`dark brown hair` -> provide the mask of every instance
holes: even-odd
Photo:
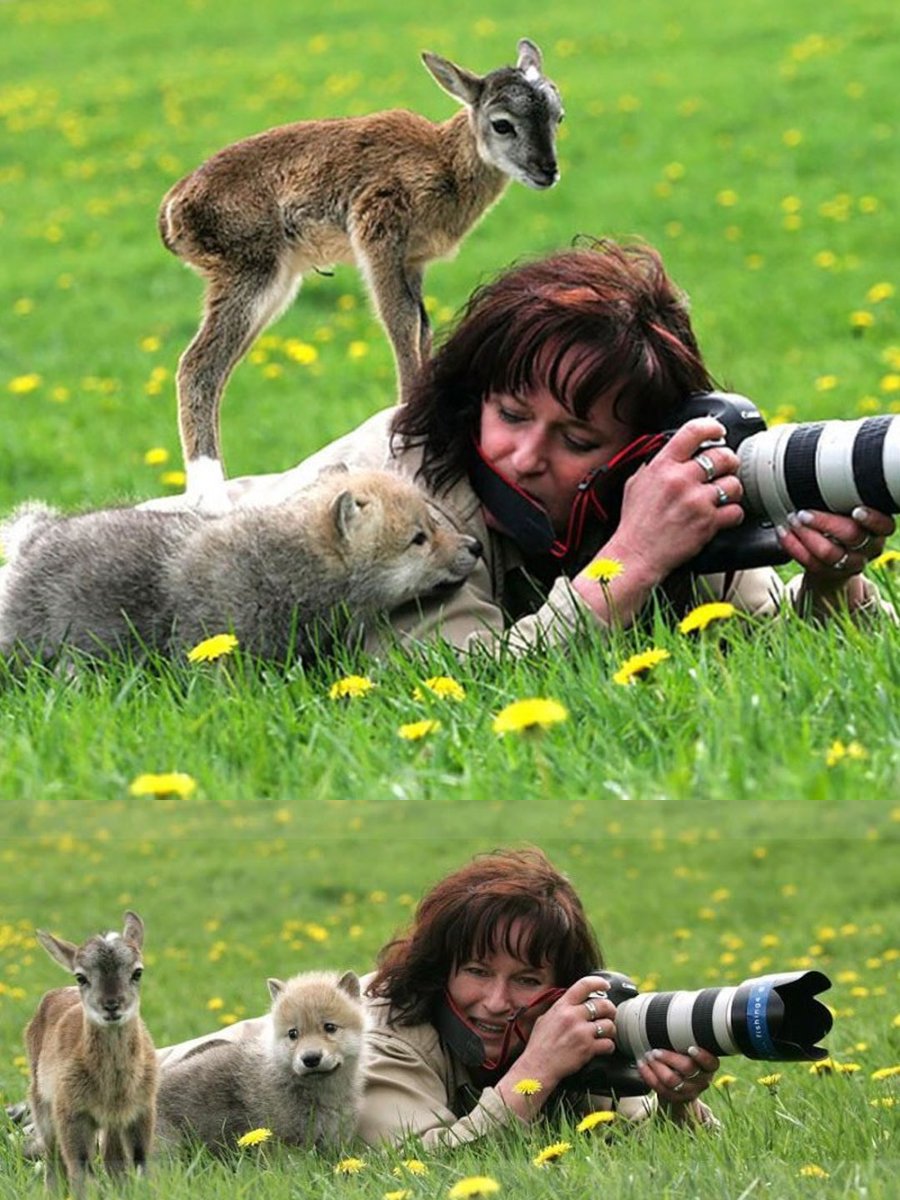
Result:
[[[513,267],[473,293],[451,335],[422,370],[410,397],[394,417],[393,432],[408,444],[423,446],[423,482],[438,492],[464,475],[472,438],[478,430],[482,402],[489,393],[519,395],[537,384],[546,385],[563,406],[582,420],[599,396],[613,397],[613,414],[639,433],[662,429],[672,408],[687,395],[714,387],[693,334],[686,298],[668,277],[658,251],[643,243],[625,244],[602,240]]]
[[[459,964],[502,950],[534,967],[550,964],[557,985],[566,987],[602,964],[601,952],[578,895],[568,880],[553,867],[542,851],[538,849],[502,850],[478,856],[437,883],[419,903],[410,930],[389,943],[379,955],[378,968],[367,993],[389,999],[398,1024],[414,1024],[431,1019],[451,973]],[[511,927],[518,920],[522,922],[514,944],[510,943]]]

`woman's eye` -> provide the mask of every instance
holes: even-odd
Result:
[[[575,453],[582,454],[588,454],[600,448],[595,442],[584,442],[574,438],[567,436],[565,442],[569,449]]]
[[[518,424],[526,419],[523,415],[501,407],[499,411],[500,418],[507,423],[512,424]]]

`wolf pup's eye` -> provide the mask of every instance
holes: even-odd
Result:
[[[299,1036],[299,1032],[297,1028],[293,1027],[287,1031],[287,1037],[291,1040],[297,1040]]]
[[[328,1034],[334,1034],[338,1029],[338,1025],[333,1022],[325,1022],[323,1026],[324,1032]]]

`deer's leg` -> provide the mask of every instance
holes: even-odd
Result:
[[[152,1108],[140,1114],[135,1120],[129,1129],[127,1135],[130,1146],[132,1162],[136,1171],[141,1174],[146,1173],[155,1124],[154,1113]]]
[[[107,1127],[101,1136],[102,1142],[102,1153],[103,1161],[107,1171],[111,1174],[121,1173],[125,1168],[128,1162],[123,1131],[117,1127]]]
[[[260,269],[211,278],[205,299],[203,320],[197,334],[180,359],[177,378],[179,424],[187,478],[187,495],[189,503],[205,511],[223,511],[229,507],[225,490],[219,438],[219,408],[224,387],[234,367],[258,335],[290,302],[299,286],[300,278],[273,263],[269,271]]]
[[[63,1113],[57,1112],[56,1117],[59,1145],[72,1195],[78,1200],[84,1195],[86,1177],[91,1173],[93,1156],[96,1148],[97,1136],[97,1126],[91,1117],[84,1113],[67,1112]]]
[[[353,254],[367,285],[377,312],[390,339],[396,362],[401,401],[408,395],[422,362],[422,332],[424,309],[422,303],[422,267],[407,262],[407,239],[410,216],[408,202],[401,189],[388,191],[380,189],[361,195],[354,206],[348,229]]]

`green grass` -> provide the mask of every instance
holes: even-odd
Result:
[[[810,629],[794,619],[777,625],[735,622],[696,642],[662,627],[519,662],[458,664],[437,650],[416,660],[352,658],[285,678],[238,657],[218,667],[118,665],[61,679],[38,672],[0,682],[0,1095],[22,1095],[21,1031],[42,991],[63,979],[31,937],[37,924],[73,938],[117,922],[131,904],[149,924],[145,1016],[159,1045],[263,1009],[266,977],[329,964],[365,970],[429,883],[479,849],[525,841],[542,845],[582,890],[609,960],[651,988],[694,988],[814,963],[833,978],[831,1052],[858,1072],[817,1078],[803,1065],[785,1065],[776,1095],[755,1081],[773,1067],[729,1058],[735,1083],[712,1100],[726,1127],[721,1137],[690,1139],[663,1127],[607,1141],[543,1127],[454,1154],[427,1156],[429,1175],[409,1183],[414,1198],[442,1197],[460,1175],[489,1174],[508,1196],[581,1195],[734,1197],[894,1196],[898,1169],[895,1110],[871,1104],[896,1094],[872,1072],[900,1061],[897,853],[900,641],[895,627]],[[641,235],[661,248],[674,276],[688,291],[710,366],[721,381],[752,396],[771,417],[853,416],[894,410],[900,399],[900,332],[896,289],[900,244],[894,7],[888,0],[858,0],[852,7],[756,0],[739,5],[571,2],[557,11],[525,0],[514,16],[465,1],[438,11],[338,2],[312,17],[279,0],[202,0],[128,7],[105,0],[23,0],[0,6],[0,511],[32,495],[74,509],[159,494],[161,471],[179,467],[172,371],[197,322],[201,284],[160,247],[154,224],[159,199],[174,180],[224,143],[280,121],[404,105],[441,120],[454,110],[417,61],[425,47],[483,71],[510,59],[518,36],[535,38],[566,101],[559,187],[541,196],[514,185],[450,261],[429,268],[426,291],[438,331],[474,285],[516,258],[568,244],[576,234]],[[393,361],[354,271],[307,280],[296,304],[232,378],[222,418],[230,474],[285,468],[393,398]],[[400,1154],[371,1155],[358,1177],[335,1177],[334,1159],[266,1151],[225,1167],[200,1158],[164,1167],[135,1196],[381,1196],[406,1184],[391,1173]],[[542,695],[565,703],[571,717],[539,737],[497,739],[490,722],[507,702]],[[128,787],[141,772],[186,771],[198,784],[190,797],[133,798]],[[620,688],[610,678],[625,656],[652,643],[672,652],[644,686]],[[0,1196],[19,1197],[40,1191],[14,1143],[0,1142]],[[414,687],[432,674],[453,674],[467,690],[462,703],[414,701]],[[327,690],[345,672],[367,673],[378,686],[364,699],[335,704]],[[537,1172],[530,1157],[559,1136],[574,1146],[555,1168]],[[430,715],[442,728],[418,742],[400,740],[398,726]],[[317,348],[308,366],[289,357],[291,337]],[[829,767],[834,741],[864,749]],[[154,446],[170,452],[164,467],[144,463]],[[827,1181],[798,1174],[809,1163],[829,1172]],[[863,310],[873,324],[855,333],[851,315]]]

